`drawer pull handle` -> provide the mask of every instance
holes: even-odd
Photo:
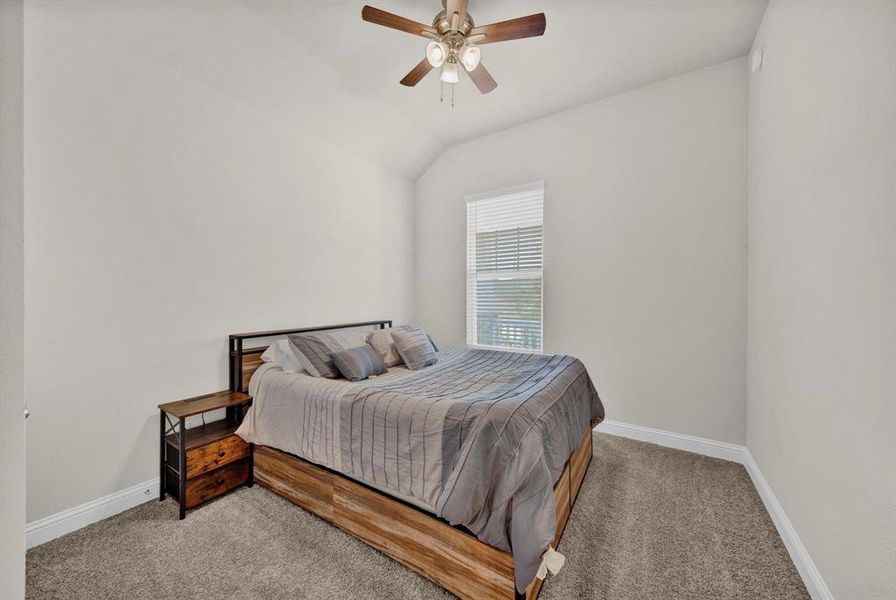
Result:
[[[223,484],[224,482],[224,478],[220,477],[216,480],[216,484],[219,485]]]
[[[224,457],[226,453],[224,450],[222,450],[218,452],[218,456],[220,457]]]

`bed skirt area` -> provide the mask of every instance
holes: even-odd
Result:
[[[484,543],[468,532],[420,509],[340,474],[279,450],[265,446],[254,446],[253,455],[255,482],[324,520],[338,527],[462,598],[481,600],[512,600],[519,597],[515,592],[513,556]],[[589,427],[583,434],[579,445],[567,462],[554,488],[557,529],[552,546],[557,547],[592,457],[592,431]],[[536,578],[526,589],[525,600],[536,600],[543,582]]]

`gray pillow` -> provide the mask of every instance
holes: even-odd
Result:
[[[347,379],[351,381],[361,381],[371,376],[386,373],[387,369],[382,357],[370,346],[366,345],[347,349],[332,354],[331,358],[338,371]]]
[[[333,353],[342,351],[346,348],[341,341],[330,333],[306,333],[304,334],[296,334],[288,336],[289,341],[297,352],[305,369],[311,376],[335,379],[339,374],[331,359]]]
[[[403,330],[392,331],[392,337],[399,354],[408,368],[415,370],[435,364],[438,360],[437,352],[424,329],[414,327]]]

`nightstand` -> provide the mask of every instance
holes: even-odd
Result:
[[[244,484],[252,485],[251,451],[248,444],[235,434],[251,397],[243,393],[228,390],[159,405],[160,417],[160,502],[169,494],[178,500],[181,520],[185,517],[186,510]],[[227,418],[187,429],[185,424],[188,417],[223,408]]]

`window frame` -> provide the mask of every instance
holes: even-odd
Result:
[[[482,349],[523,353],[540,354],[544,353],[545,337],[544,319],[545,311],[545,268],[546,264],[545,253],[545,222],[544,213],[546,184],[544,179],[527,183],[493,190],[465,195],[466,225],[465,266],[465,335],[467,347]],[[540,343],[537,349],[513,346],[495,346],[479,343],[477,334],[476,343],[472,343],[469,336],[471,329],[470,299],[471,295],[470,285],[471,281],[469,268],[470,258],[469,251],[471,247],[469,213],[469,204],[486,200],[496,200],[503,197],[540,191],[541,197],[541,217],[542,237],[541,260],[541,285],[539,325],[540,331],[539,339]],[[476,314],[471,317],[476,320]],[[473,281],[476,281],[474,273]]]

